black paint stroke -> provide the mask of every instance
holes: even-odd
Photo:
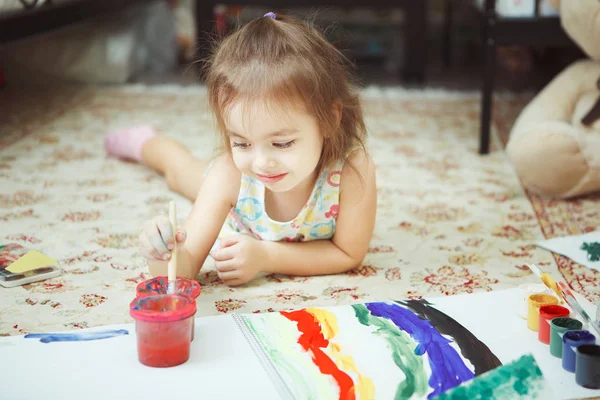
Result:
[[[440,333],[452,337],[459,347],[463,356],[469,360],[474,367],[476,376],[496,368],[502,365],[499,359],[494,355],[490,349],[466,328],[449,316],[433,307],[430,303],[423,299],[418,300],[396,301],[396,303],[403,305],[409,308],[420,317],[429,321]]]

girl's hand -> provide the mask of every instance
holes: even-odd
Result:
[[[221,239],[219,248],[213,251],[210,255],[214,259],[219,278],[226,284],[230,286],[236,286],[244,284],[253,279],[261,269],[262,265],[266,262],[267,253],[263,242],[250,236],[243,234],[237,234]]]
[[[146,222],[139,236],[140,253],[148,260],[155,261],[166,261],[170,259],[171,253],[175,239],[169,219],[165,216],[161,215]],[[186,232],[179,229],[176,235],[178,246],[183,245],[186,239]]]

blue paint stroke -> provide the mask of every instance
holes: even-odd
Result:
[[[398,305],[383,303],[366,303],[367,308],[371,311],[372,315],[389,319],[399,328],[407,332],[418,344],[415,350],[415,354],[420,355],[427,353],[432,374],[429,380],[429,385],[434,391],[428,395],[428,399],[436,396],[456,386],[473,378],[474,374],[466,365],[455,349],[450,346],[451,341],[443,336],[429,321],[420,318],[411,311]]]
[[[62,333],[51,333],[29,334],[23,336],[27,339],[31,338],[34,339],[40,339],[40,342],[44,343],[59,342],[65,342],[86,341],[99,340],[121,336],[130,334],[127,330],[123,329],[117,330],[109,330],[86,332]]]

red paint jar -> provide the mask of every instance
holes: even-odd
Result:
[[[146,280],[138,284],[136,288],[137,297],[145,297],[163,294],[167,294],[168,284],[168,277],[164,276],[161,276]],[[176,294],[189,296],[195,299],[200,295],[201,287],[197,281],[185,278],[177,277],[175,290]]]
[[[550,343],[550,321],[555,318],[562,317],[569,317],[571,311],[565,307],[557,305],[544,305],[539,308],[539,321],[538,340],[543,343],[548,344]]]
[[[136,297],[140,298],[144,297],[167,294],[168,286],[168,276],[160,276],[146,280],[138,284],[136,288]],[[177,277],[176,282],[175,293],[191,297],[195,300],[199,297],[201,290],[201,286],[197,281],[185,278]],[[191,339],[193,342],[194,336],[194,324],[192,324],[192,334]]]
[[[171,367],[185,363],[189,359],[192,328],[196,311],[196,301],[189,296],[166,294],[133,299],[130,305],[130,313],[136,322],[136,329],[138,356],[139,361],[144,365],[152,367]]]

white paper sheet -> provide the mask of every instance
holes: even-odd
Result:
[[[37,340],[14,336],[0,339],[0,374],[1,378],[0,399],[5,400],[113,400],[162,399],[166,400],[201,399],[275,399],[279,398],[274,386],[264,372],[230,315],[196,319],[195,338],[191,346],[190,360],[186,363],[173,368],[151,368],[138,363],[135,330],[134,325],[117,325],[95,329],[127,329],[130,335],[101,340],[81,342],[41,343]]]
[[[0,396],[3,400],[70,399],[133,399],[160,398],[177,399],[192,396],[209,399],[279,399],[273,384],[237,327],[231,315],[197,318],[195,334],[190,360],[181,366],[163,369],[145,367],[138,362],[133,324],[90,329],[128,329],[130,335],[96,341],[51,343],[46,344],[19,336],[0,338],[0,374],[3,383]],[[575,384],[575,375],[562,369],[561,360],[550,355],[549,346],[537,341],[537,333],[529,330],[525,321],[518,316],[518,310],[521,305],[521,292],[518,288],[509,290],[429,299],[434,307],[454,318],[488,346],[504,364],[517,359],[523,354],[532,353],[558,399],[600,397],[600,390],[585,389]],[[581,302],[586,311],[593,312],[593,306],[587,302]]]
[[[596,230],[585,234],[560,237],[545,240],[537,243],[537,246],[541,247],[553,252],[567,257],[577,263],[588,267],[600,271],[600,260],[596,261],[591,261],[588,257],[589,253],[581,248],[584,243],[591,244],[596,243],[600,243],[600,230]]]

